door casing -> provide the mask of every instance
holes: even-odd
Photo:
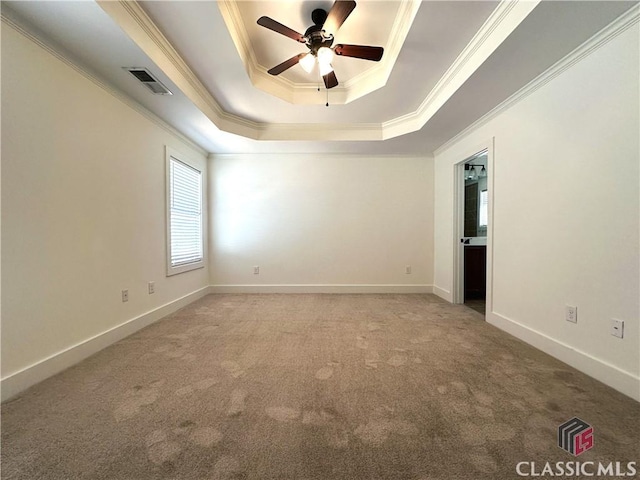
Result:
[[[487,151],[487,179],[488,201],[488,222],[486,243],[487,249],[486,283],[487,287],[486,308],[487,315],[492,311],[493,301],[493,243],[494,229],[493,208],[495,195],[494,188],[495,169],[494,152],[494,139],[492,138],[469,151],[458,163],[454,164],[453,213],[454,224],[453,233],[453,277],[452,299],[454,304],[462,304],[464,300],[464,247],[460,239],[464,237],[464,200],[465,186],[464,177],[465,173],[464,166],[470,159]]]

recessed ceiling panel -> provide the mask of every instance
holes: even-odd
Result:
[[[301,2],[241,1],[236,3],[247,35],[251,42],[251,46],[258,65],[268,69],[298,53],[309,51],[306,47],[291,39],[260,26],[256,23],[259,17],[265,15],[303,34],[312,25],[311,12],[316,8],[331,9],[332,2],[309,1]],[[360,2],[335,35],[333,45],[341,44],[375,45],[384,47],[388,45],[393,24],[397,16],[401,2],[393,1],[377,1],[373,2]],[[346,58],[335,58],[334,66],[342,84],[378,66],[375,62]],[[294,84],[317,84],[319,77],[317,68],[309,75],[301,67],[297,66],[286,71],[282,76]]]

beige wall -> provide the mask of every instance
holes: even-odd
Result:
[[[310,153],[297,155],[234,155],[213,157],[210,166],[211,236],[210,252],[212,285],[231,291],[431,291],[433,269],[433,161],[429,158],[379,157],[325,155],[320,156]],[[254,275],[252,266],[260,266],[260,275]],[[406,265],[412,265],[412,274],[405,274]]]
[[[454,238],[453,221],[453,167],[484,144],[494,142],[493,189],[493,261],[492,309],[487,320],[635,398],[640,399],[639,214],[639,57],[639,33],[637,24],[608,42],[511,107],[435,156],[435,291],[445,298],[452,299]],[[610,335],[611,318],[625,320],[625,338],[621,340]],[[565,322],[565,304],[578,306],[578,324]]]
[[[2,364],[3,389],[13,389],[11,381],[46,359],[78,346],[118,326],[207,286],[209,281],[207,268],[167,278],[165,261],[165,145],[169,145],[206,169],[206,157],[113,96],[9,26],[2,24]],[[18,383],[22,386],[68,364],[63,361],[56,366]],[[155,295],[147,294],[147,281],[155,281]],[[129,289],[129,303],[121,302],[121,289]]]

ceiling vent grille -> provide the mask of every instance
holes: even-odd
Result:
[[[162,95],[172,95],[172,93],[145,68],[131,67],[122,67],[130,73],[155,94]]]

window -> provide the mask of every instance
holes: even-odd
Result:
[[[179,155],[167,148],[167,258],[167,275],[172,275],[199,268],[204,267],[203,234],[202,189],[202,172],[196,168],[179,159]]]
[[[488,223],[488,195],[487,190],[480,191],[479,219],[479,226],[487,228]]]

